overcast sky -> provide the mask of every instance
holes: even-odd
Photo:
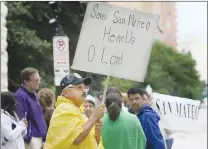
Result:
[[[186,43],[187,42],[192,45],[190,51],[191,52],[193,57],[196,61],[197,65],[196,64],[196,69],[200,72],[201,78],[207,82],[207,3],[205,2],[178,2],[177,7],[177,17],[178,41],[179,45],[184,42]],[[189,41],[192,37],[197,39],[191,40]]]
[[[205,42],[207,42],[207,2],[178,2],[177,5],[177,13],[178,31],[178,37],[179,41],[183,40],[184,41],[187,36],[187,34],[194,34],[201,37],[204,41]]]

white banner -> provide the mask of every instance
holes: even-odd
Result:
[[[117,77],[136,81],[143,82],[145,77],[151,51],[159,21],[159,16],[142,12],[137,10],[119,7],[105,3],[97,2],[89,2],[86,11],[77,47],[72,67],[71,68],[78,70],[95,73]]]
[[[164,128],[166,128],[175,132],[189,132],[194,131],[194,128],[196,128],[196,122],[198,118],[199,113],[200,101],[184,98],[173,96],[156,93],[153,93],[152,98],[153,96],[152,102],[153,100],[153,106],[155,111],[159,114],[161,118],[161,122]]]

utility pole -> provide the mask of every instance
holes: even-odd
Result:
[[[55,14],[55,17],[49,20],[49,24],[54,24],[55,26],[55,35],[53,38],[53,53],[54,71],[54,81],[56,88],[56,92],[55,90],[56,97],[60,95],[61,92],[60,87],[60,82],[62,78],[66,76],[70,72],[69,57],[69,38],[66,36],[64,36],[60,35],[61,29],[61,27],[58,22],[59,18],[59,12],[61,11],[59,7],[58,6],[58,2],[52,1],[53,2],[49,2],[49,4],[53,10]]]

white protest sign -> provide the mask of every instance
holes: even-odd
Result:
[[[87,7],[78,43],[72,67],[70,68],[74,69],[89,72],[133,80],[143,82],[145,77],[150,55],[156,31],[159,21],[159,16],[142,12],[137,10],[130,9],[119,7],[105,3],[97,2],[90,2]]]
[[[194,130],[195,127],[196,129],[196,123],[198,118],[200,103],[200,101],[184,98],[173,96],[156,93],[153,93],[152,97],[154,110],[160,115],[161,120],[160,120],[163,125],[163,127],[173,131],[182,132],[190,132]]]
[[[69,59],[69,40],[67,36],[54,36],[53,39],[53,53],[54,65],[55,85],[58,86],[60,85],[60,80],[70,72]]]

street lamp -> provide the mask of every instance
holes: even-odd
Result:
[[[54,25],[55,25],[55,32],[57,36],[60,34],[60,29],[61,31],[60,26],[57,21],[57,19],[53,18],[49,20],[49,24]]]
[[[59,13],[61,10],[58,5],[59,3],[55,1],[51,1],[47,3],[50,5],[54,12],[55,13],[55,17],[50,19],[49,21],[50,22],[48,23],[53,25],[54,23],[55,27],[55,30],[57,37],[60,33],[61,28],[58,22],[59,14]]]
[[[59,7],[58,6],[58,2],[54,1],[52,1],[48,2],[48,3],[55,12],[56,13],[60,12],[61,11]]]
[[[52,1],[48,2],[48,3],[51,7],[54,12],[55,16],[49,20],[49,24],[53,25],[55,28],[55,32],[56,36],[59,36],[60,35],[61,27],[58,22],[59,17],[59,13],[61,10],[58,5],[58,2]],[[61,90],[59,86],[56,86],[55,94],[57,98],[58,94],[59,95]]]
[[[52,24],[56,22],[56,20],[57,19],[53,18],[49,20],[49,24]]]

